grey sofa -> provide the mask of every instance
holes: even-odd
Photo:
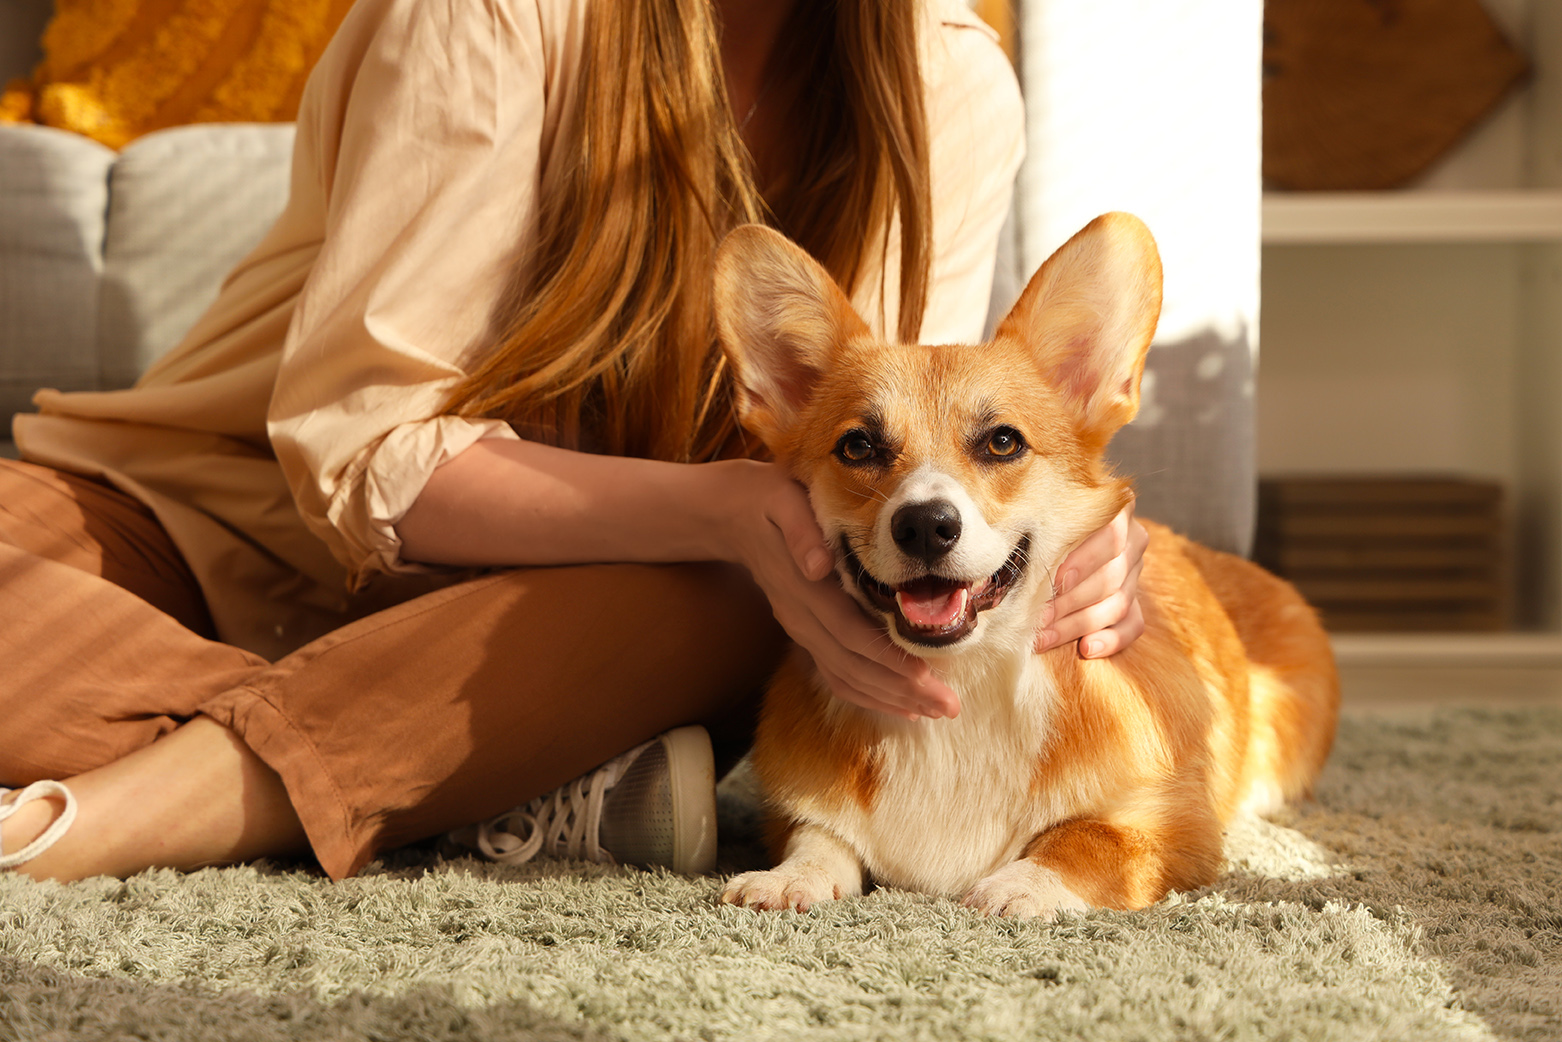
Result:
[[[25,411],[36,388],[107,389],[128,386],[150,362],[174,345],[214,297],[223,274],[258,241],[286,199],[292,126],[238,124],[178,128],[147,135],[118,154],[83,137],[48,127],[0,127],[0,414]]]
[[[215,295],[223,275],[259,240],[285,201],[293,129],[289,125],[205,124],[151,133],[116,153],[85,138],[49,128],[0,125],[0,419],[28,409],[36,388],[105,389],[128,386],[145,367],[178,340]],[[1230,344],[1202,336],[1164,341],[1151,351],[1142,417],[1118,436],[1112,452],[1140,487],[1140,510],[1216,547],[1246,553],[1250,544],[1254,504],[1251,342],[1257,331],[1250,329]],[[0,0],[0,80],[27,74],[39,58],[36,43],[51,9],[49,0]],[[991,307],[996,316],[1013,300],[1041,242],[1054,233],[1042,219],[1007,230]],[[1057,216],[1064,210],[1045,201],[1046,187],[1066,179],[1032,164],[1023,178],[1019,214],[1037,206]],[[1234,85],[1258,90],[1255,58],[1222,52]],[[1189,205],[1180,189],[1147,201],[1147,210],[1163,207],[1161,226],[1170,228]],[[1227,192],[1213,204],[1237,212],[1257,202],[1257,133],[1252,143],[1251,198]],[[1055,157],[1068,153],[1032,115],[1033,154]],[[1232,285],[1231,299],[1242,302],[1256,284],[1258,242],[1254,234],[1246,267],[1254,285]],[[1140,176],[1169,181],[1179,154]],[[1041,18],[1056,0],[1026,0],[1028,17]],[[1092,157],[1083,153],[1070,163],[1076,177]],[[1100,208],[1120,208],[1115,190]],[[0,439],[0,453],[14,453],[14,446]]]

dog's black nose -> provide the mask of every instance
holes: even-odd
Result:
[[[904,505],[893,514],[891,521],[892,538],[899,548],[908,555],[931,563],[948,553],[959,539],[962,529],[962,523],[957,508],[945,499]]]

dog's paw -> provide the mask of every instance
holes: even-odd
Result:
[[[815,904],[844,897],[842,888],[828,872],[816,865],[783,865],[771,870],[749,872],[734,877],[727,884],[721,896],[722,902],[761,910],[783,910],[788,908],[805,913]]]
[[[1089,907],[1082,899],[1066,886],[1056,871],[1026,859],[1021,859],[1010,863],[977,883],[964,897],[963,904],[985,914],[1019,918],[1039,918],[1051,921],[1062,910],[1083,911]]]

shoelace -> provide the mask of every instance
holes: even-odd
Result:
[[[551,855],[598,862],[611,861],[611,855],[600,846],[599,837],[603,803],[607,793],[646,746],[641,745],[553,792],[477,826],[476,845],[483,855],[495,861],[513,865],[525,863],[544,851]]]
[[[62,797],[65,802],[65,809],[35,840],[20,850],[0,857],[0,868],[9,868],[25,863],[47,850],[69,829],[77,814],[77,807],[74,795],[62,783],[46,780],[36,782],[20,790],[10,803],[0,804],[0,822],[7,820],[24,804],[49,795]],[[0,788],[0,798],[10,794],[11,790]]]

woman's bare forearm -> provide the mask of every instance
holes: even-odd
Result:
[[[490,439],[481,441],[436,469],[413,506],[397,525],[404,559],[425,563],[465,566],[545,565],[605,562],[656,562],[734,559],[728,536],[726,502],[748,461],[692,465],[581,453],[531,442]]]

